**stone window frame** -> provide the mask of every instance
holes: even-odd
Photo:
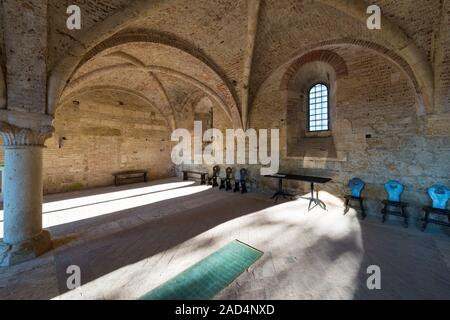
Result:
[[[284,155],[286,158],[299,159],[314,159],[334,161],[342,161],[342,157],[337,152],[334,139],[334,135],[337,129],[336,123],[334,123],[337,119],[337,94],[338,90],[337,79],[348,74],[347,67],[343,58],[333,52],[325,50],[319,50],[306,54],[293,62],[287,69],[281,80],[280,89],[286,93],[286,123],[285,140],[284,142],[286,147]],[[325,84],[328,90],[328,99],[329,127],[327,131],[314,131],[310,132],[308,126],[309,92],[312,87],[319,83]]]
[[[304,129],[303,138],[309,139],[310,138],[320,138],[331,137],[333,134],[332,130],[333,124],[332,126],[333,113],[332,108],[335,108],[336,100],[335,102],[336,97],[331,95],[336,94],[335,89],[336,88],[332,88],[329,77],[326,81],[325,79],[319,80],[314,80],[310,82],[311,84],[307,86],[308,89],[302,93],[305,97],[300,103],[299,108],[304,112],[305,116],[301,124],[300,124]],[[328,130],[312,131],[309,130],[309,93],[312,88],[318,84],[322,84],[326,86],[328,91]]]
[[[318,82],[313,82],[313,84],[309,86],[307,92],[306,91],[307,96],[306,111],[307,109],[306,116],[306,130],[305,132],[307,136],[311,135],[312,136],[320,136],[321,133],[326,135],[332,132],[332,126],[330,104],[331,92],[329,84],[322,81],[316,81]],[[326,88],[327,98],[327,130],[311,130],[310,126],[311,122],[311,116],[310,112],[311,108],[311,102],[310,100],[311,90],[318,85],[322,85]]]

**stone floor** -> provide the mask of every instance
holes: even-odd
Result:
[[[52,233],[56,248],[38,259],[13,267],[0,269],[0,299],[135,299],[164,282],[234,239],[238,239],[263,251],[263,257],[232,284],[218,295],[217,299],[450,299],[450,236],[438,227],[430,226],[428,233],[421,233],[415,226],[405,229],[394,220],[382,225],[378,217],[370,216],[362,222],[353,210],[343,216],[342,201],[323,191],[320,196],[328,206],[327,212],[319,208],[308,211],[308,201],[304,198],[275,205],[266,194],[236,194],[173,179],[168,179],[150,183],[117,188],[113,187],[55,195],[46,197],[44,208],[44,225]],[[81,267],[82,287],[69,292],[66,283],[68,276],[66,270],[71,264]],[[366,283],[368,276],[367,269],[371,264],[381,267],[381,290],[368,290]]]

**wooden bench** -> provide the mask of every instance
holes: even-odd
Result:
[[[113,173],[115,185],[118,186],[122,184],[134,183],[139,182],[147,182],[147,174],[148,174],[146,170],[128,170],[130,171],[125,171],[114,173]]]
[[[183,170],[183,179],[184,181],[188,181],[189,175],[200,175],[201,179],[201,185],[205,185],[207,181],[208,174],[207,172],[195,171],[187,170]]]

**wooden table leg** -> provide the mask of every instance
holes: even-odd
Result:
[[[361,197],[359,200],[361,209],[362,219],[364,220],[366,217],[365,209],[364,207],[363,200]]]
[[[348,213],[349,209],[349,206],[350,198],[345,198],[345,204],[344,215]]]
[[[388,205],[386,202],[384,205],[384,207],[381,212],[382,212],[382,223],[385,223],[387,217]]]
[[[201,174],[201,185],[205,185],[206,183],[206,175],[205,174]]]
[[[409,223],[408,222],[408,215],[406,211],[406,208],[402,206],[401,208],[401,212],[404,219],[404,227],[407,228],[408,228]]]
[[[422,231],[425,231],[427,227],[429,218],[429,211],[425,211],[425,213],[424,222],[422,227]]]

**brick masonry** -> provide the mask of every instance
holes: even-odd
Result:
[[[450,168],[448,160],[450,156],[450,128],[447,115],[439,121],[437,117],[418,115],[418,108],[414,89],[404,73],[397,67],[375,53],[365,49],[345,48],[337,48],[332,49],[345,60],[348,68],[348,75],[337,78],[335,117],[332,121],[332,135],[336,156],[329,156],[331,150],[325,147],[323,156],[303,157],[287,157],[287,139],[285,125],[288,120],[286,112],[290,87],[284,89],[283,82],[287,76],[292,77],[292,69],[287,66],[275,73],[265,81],[255,100],[250,118],[252,127],[277,127],[281,128],[282,161],[282,171],[298,171],[332,177],[334,181],[322,188],[338,197],[343,195],[347,181],[353,177],[360,177],[368,183],[365,193],[374,212],[379,208],[379,200],[385,197],[383,183],[391,179],[399,180],[406,185],[404,200],[413,203],[412,211],[417,215],[419,206],[428,203],[426,188],[436,183],[448,184]],[[263,189],[274,186],[270,180],[259,179]],[[306,191],[309,186],[293,183],[289,187]],[[308,148],[307,144],[298,148]],[[298,118],[300,127],[303,122]]]
[[[56,134],[46,142],[47,148],[44,154],[44,184],[46,193],[62,192],[79,189],[111,185],[113,181],[112,173],[123,170],[138,169],[148,170],[150,179],[156,179],[172,175],[174,169],[171,163],[169,154],[171,148],[169,131],[165,122],[157,111],[139,103],[130,97],[122,102],[124,96],[114,98],[110,97],[86,96],[81,99],[63,105],[58,111],[55,122]]]
[[[6,75],[8,110],[46,113],[53,115],[51,91],[54,79],[58,80],[60,68],[70,76],[59,80],[66,88],[56,106],[55,123],[56,135],[47,142],[45,154],[45,193],[112,184],[112,171],[134,168],[150,168],[150,178],[174,175],[175,169],[170,162],[170,126],[192,128],[198,102],[208,95],[214,111],[214,127],[232,128],[244,107],[240,103],[244,85],[243,69],[247,35],[247,0],[200,0],[130,1],[120,0],[40,1],[28,0],[21,2],[21,11],[15,1],[5,0],[0,10],[0,60]],[[250,83],[249,123],[252,128],[281,128],[282,169],[333,176],[333,182],[324,189],[340,197],[349,178],[359,176],[368,182],[366,193],[375,211],[379,208],[377,200],[385,196],[381,184],[389,179],[398,179],[406,184],[405,200],[413,202],[417,213],[419,205],[427,203],[425,188],[435,183],[449,184],[450,132],[450,2],[445,0],[411,1],[380,0],[363,2],[380,5],[384,18],[396,25],[402,34],[422,52],[426,64],[431,66],[434,98],[433,106],[425,105],[421,92],[425,77],[423,73],[400,56],[396,43],[382,32],[368,30],[362,22],[347,13],[318,1],[264,0],[261,4]],[[307,65],[318,61],[328,64],[336,74],[332,138],[333,156],[327,156],[327,146],[320,155],[298,157],[289,156],[286,129],[291,79]],[[65,29],[66,9],[69,4],[79,4],[82,10],[82,31]],[[257,168],[252,168],[254,185],[261,190],[275,187],[256,176]],[[174,69],[177,73],[159,72],[161,67]],[[138,71],[140,64],[156,68]],[[64,64],[71,56],[77,64]],[[292,184],[292,188],[304,189],[304,185]],[[299,117],[299,127],[305,122]]]

